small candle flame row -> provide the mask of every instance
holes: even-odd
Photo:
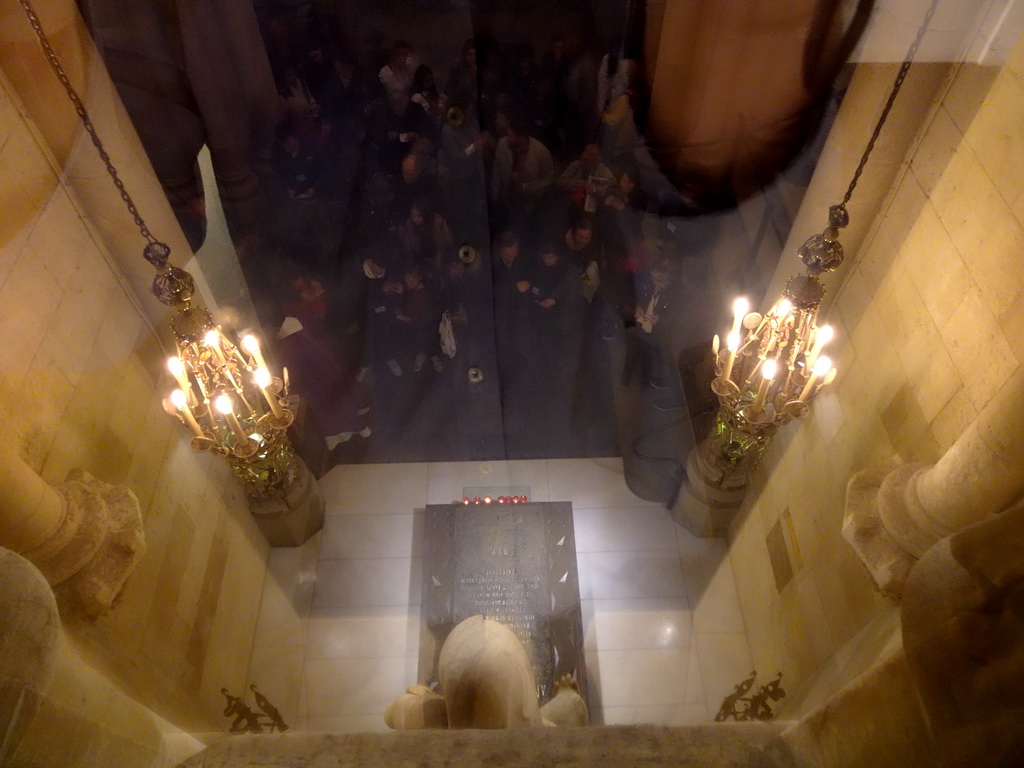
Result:
[[[248,354],[248,359],[226,338],[218,327],[206,332],[201,343],[179,343],[179,356],[168,358],[167,367],[179,386],[170,393],[170,401],[182,421],[197,438],[207,438],[228,447],[214,413],[222,416],[235,448],[249,444],[250,440],[262,441],[262,435],[248,433],[242,422],[251,427],[266,412],[256,389],[277,421],[285,419],[287,412],[274,388],[274,379],[268,369],[257,339],[249,334],[240,340],[240,348]],[[206,428],[200,424],[200,418],[206,422]]]
[[[464,497],[460,500],[453,501],[453,504],[460,504],[464,505],[477,504],[489,504],[493,503],[504,504],[512,504],[527,503],[528,500],[526,495],[516,496],[499,496],[493,499],[490,495],[482,497],[477,496],[472,498]]]
[[[785,405],[794,401],[805,403],[822,387],[831,382],[836,374],[830,358],[821,354],[824,347],[835,335],[831,326],[816,326],[817,309],[796,309],[790,300],[783,298],[764,316],[751,311],[747,298],[740,297],[734,301],[732,326],[726,337],[726,350],[724,362],[719,355],[719,336],[714,337],[713,350],[720,363],[719,380],[733,382],[739,395],[735,408],[749,406],[754,413],[764,412],[767,403]],[[735,399],[735,395],[727,395],[727,399]]]

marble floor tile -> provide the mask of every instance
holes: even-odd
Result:
[[[696,537],[684,528],[676,525],[676,540],[685,571],[696,574],[713,572],[726,559],[729,549],[728,544],[724,539]]]
[[[374,715],[381,717],[386,706],[408,688],[407,658],[403,656],[387,659],[308,659],[305,664],[304,683],[306,690],[306,717],[332,717],[340,715]]]
[[[415,515],[410,512],[401,514],[354,515],[339,515],[326,518],[322,531],[321,560],[362,558],[408,558],[414,555],[413,548]]]
[[[707,713],[708,705],[701,672],[698,652],[695,643],[689,648],[687,675],[687,685],[683,703],[689,706],[700,707],[704,709],[706,718],[714,713]]]
[[[745,625],[732,569],[728,561],[724,561],[713,573],[705,577],[695,578],[689,573],[686,577],[686,588],[689,601],[693,611],[693,621],[694,633],[734,633],[745,634]]]
[[[627,508],[639,506],[661,506],[656,502],[649,502],[638,497],[629,490],[625,483],[621,458],[568,459],[547,459],[550,500],[555,501],[572,501],[573,505],[582,509],[611,508]]]
[[[403,656],[418,653],[419,633],[419,620],[412,615],[397,615],[317,616],[310,620],[306,648],[306,657],[310,659],[331,658],[362,658],[367,659]]]
[[[614,650],[668,648],[685,648],[690,646],[692,623],[689,609],[685,598],[606,600],[590,600],[595,648],[601,651]]]
[[[686,589],[679,557],[672,551],[654,552],[599,552],[585,553],[585,562],[588,570],[589,584],[588,598],[596,600],[634,598],[686,598]]]
[[[581,599],[580,603],[581,609],[581,621],[584,634],[584,650],[588,656],[598,648],[597,641],[597,629],[594,620],[594,601],[591,599]]]
[[[312,604],[312,615],[316,616],[319,608],[374,606],[405,606],[419,603],[422,560],[407,558],[376,558],[372,559],[321,560],[317,570],[317,582],[314,590]]]
[[[270,551],[254,639],[254,645],[258,647],[274,647],[301,645],[305,640],[305,620],[309,614],[315,577],[316,559],[321,537],[319,533],[300,547],[274,548]]]
[[[304,661],[303,648],[299,646],[290,648],[255,648],[251,656],[248,683],[255,686],[277,708],[286,724],[292,726],[302,713],[300,702]],[[254,701],[252,691],[246,689],[244,699],[255,712],[260,712]],[[231,691],[237,696],[242,692]]]
[[[305,641],[309,611],[309,606],[297,606],[292,595],[275,580],[268,575],[264,585],[253,641],[255,647],[301,647]]]
[[[605,709],[613,707],[678,704],[682,702],[685,694],[688,653],[687,648],[659,648],[597,652],[597,676],[602,704]]]
[[[326,501],[326,515],[361,514],[386,514],[409,513],[426,505],[427,477],[428,465],[424,463],[336,465],[319,481],[321,492]]]
[[[590,552],[649,550],[677,550],[676,530],[677,526],[664,508],[654,506],[623,508],[607,508],[589,509],[579,508],[574,504],[573,515],[577,552]]]
[[[515,460],[510,461],[462,462],[442,462],[429,464],[427,495],[429,504],[444,504],[463,497],[465,488],[489,488],[528,487],[529,491],[524,491],[531,501],[549,501],[547,461],[543,460]]]
[[[726,634],[694,634],[694,644],[697,650],[702,680],[708,709],[712,714],[718,711],[724,697],[733,691],[737,684],[748,677],[753,668],[747,640],[744,634],[728,633]]]
[[[590,553],[577,553],[577,569],[581,602],[593,601],[593,593],[592,584],[590,576]]]
[[[384,730],[383,709],[417,679],[422,558],[423,514],[412,512],[428,503],[450,501],[466,487],[530,486],[532,499],[573,501],[585,646],[594,722],[682,724],[707,721],[727,692],[750,672],[750,657],[725,541],[697,538],[672,522],[662,507],[636,499],[624,484],[620,459],[590,459],[335,467],[321,482],[329,513],[322,533],[303,548],[271,550],[251,668],[252,679],[283,712],[290,707],[293,730],[337,732]]]
[[[603,725],[630,725],[649,724],[671,726],[677,726],[695,722],[694,714],[690,713],[688,705],[678,704],[666,704],[662,705],[624,706],[603,707]]]

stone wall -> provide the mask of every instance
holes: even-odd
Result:
[[[5,438],[47,482],[60,482],[69,469],[80,466],[104,481],[127,484],[141,500],[149,549],[114,610],[96,623],[68,627],[96,657],[91,661],[114,676],[131,696],[180,725],[203,731],[221,727],[222,685],[237,690],[244,684],[268,549],[250,517],[243,493],[224,462],[192,453],[183,430],[163,412],[160,401],[171,384],[163,366],[171,334],[152,325],[138,295],[65,186],[49,148],[26,115],[8,80],[0,75],[0,192],[4,213],[0,220],[0,409]],[[110,183],[100,175],[94,185]]]
[[[858,255],[850,252],[842,286],[830,285],[834,298],[829,319],[838,333],[831,346],[839,373],[834,385],[816,398],[812,419],[786,430],[770,450],[730,535],[735,574],[755,665],[764,674],[782,670],[787,689],[798,693],[829,660],[832,671],[842,667],[840,651],[857,633],[896,623],[884,619],[895,608],[882,598],[840,533],[846,483],[853,472],[893,460],[936,461],[1006,380],[1019,375],[1024,351],[1024,183],[1024,45],[1018,43],[1002,69],[965,64],[954,71],[928,111],[887,124],[879,145],[912,136],[911,150],[896,174],[896,180]],[[850,176],[837,166],[855,165],[860,149],[830,167],[837,200]],[[869,165],[865,178],[882,171]],[[880,649],[887,637],[876,637]]]

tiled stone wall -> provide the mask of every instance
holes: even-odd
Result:
[[[892,460],[933,461],[943,454],[1007,379],[1021,374],[1024,347],[1024,46],[1018,45],[1003,69],[962,66],[927,123],[874,229],[838,294],[829,319],[838,332],[832,346],[840,373],[833,387],[816,398],[812,419],[785,432],[767,456],[749,497],[750,505],[731,530],[732,561],[756,668],[768,674],[782,669],[792,691],[800,688],[860,630],[894,610],[879,594],[840,533],[846,483],[854,472]],[[791,562],[793,578],[778,590],[768,547]],[[905,124],[890,130],[915,131],[918,126]],[[781,535],[768,536],[781,520]]]
[[[183,726],[201,730],[222,727],[220,688],[240,689],[245,681],[268,549],[250,517],[244,495],[223,461],[191,452],[184,431],[164,413],[160,402],[170,383],[162,367],[170,332],[150,327],[121,275],[59,180],[48,155],[4,80],[0,89],[0,363],[0,418],[6,438],[48,482],[61,481],[69,468],[82,467],[105,481],[127,484],[141,500],[149,550],[113,611],[94,625],[75,628],[136,699]]]

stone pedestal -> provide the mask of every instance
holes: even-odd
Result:
[[[708,446],[706,441],[699,445],[689,454],[686,464],[686,474],[671,512],[674,519],[697,537],[724,537],[736,512],[744,498],[748,481],[748,474],[741,469],[726,474],[712,465],[707,456]]]
[[[1024,410],[1024,376],[1013,375],[963,434],[935,465],[915,463],[862,471],[850,478],[842,532],[883,592],[898,599],[911,567],[936,542],[979,520],[1006,509],[1024,493]]]
[[[58,595],[88,615],[95,616],[110,608],[125,582],[145,552],[145,541],[138,501],[130,489],[105,483],[80,470],[71,471],[64,482],[55,486],[47,485],[16,453],[4,448],[0,453],[0,544],[21,554],[38,568]]]
[[[250,506],[254,519],[264,536],[272,547],[284,547],[299,546],[322,528],[325,504],[321,496],[315,479],[301,459],[296,458],[296,478],[283,496],[251,501]]]

